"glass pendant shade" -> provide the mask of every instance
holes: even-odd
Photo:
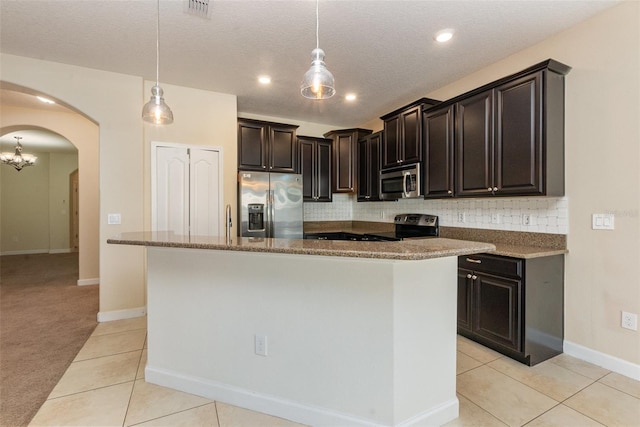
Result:
[[[156,84],[151,88],[152,94],[150,100],[144,105],[142,113],[142,119],[147,122],[158,125],[167,124],[171,124],[173,121],[173,114],[171,110],[164,100],[162,88]]]
[[[314,99],[326,99],[332,97],[335,93],[335,84],[333,75],[326,67],[324,60],[325,53],[322,49],[317,48],[312,51],[312,63],[310,68],[305,74],[301,86],[301,93],[305,98]]]

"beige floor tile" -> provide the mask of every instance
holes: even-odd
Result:
[[[519,381],[559,402],[568,398],[594,382],[593,380],[553,363],[548,362],[544,362],[532,367],[523,364],[508,358],[500,358],[487,365]]]
[[[492,361],[503,356],[499,353],[494,351],[480,344],[466,338],[458,335],[457,338],[457,350],[483,363],[487,363]]]
[[[461,395],[458,395],[459,403],[459,417],[444,425],[447,427],[503,427],[506,425],[490,414]]]
[[[152,420],[179,412],[205,405],[214,401],[190,394],[148,383],[142,380],[137,380],[135,383],[125,422],[125,425],[128,426]]]
[[[219,427],[215,403],[210,403],[210,404],[187,410],[139,424],[136,426],[159,427],[165,427],[169,426],[174,427]]]
[[[124,420],[133,385],[132,382],[112,386],[45,401],[40,409],[31,422],[29,426],[121,426]]]
[[[459,351],[457,352],[456,367],[456,373],[457,375],[482,365],[483,363]]]
[[[596,382],[564,402],[565,405],[599,422],[608,426],[640,426],[640,399],[631,396],[625,393],[603,384]]]
[[[142,350],[131,352],[74,362],[69,367],[49,396],[49,399],[63,396],[131,381],[134,381]]]
[[[138,330],[134,331],[124,332],[90,337],[73,361],[79,361],[99,357],[140,350],[142,350],[146,334],[146,330]]]
[[[582,375],[592,379],[597,380],[607,375],[610,371],[590,363],[565,354],[561,354],[549,360],[551,362]]]
[[[604,384],[608,385],[618,390],[622,391],[635,397],[640,399],[640,381],[635,380],[631,378],[615,373],[610,373],[598,381]]]
[[[526,425],[528,427],[603,427],[603,425],[572,409],[561,404],[553,408],[549,411],[543,414]]]
[[[303,425],[280,418],[241,408],[219,402],[216,402],[220,427],[254,427],[258,426],[263,427],[297,427]]]
[[[136,376],[136,379],[144,379],[145,377],[145,369],[147,361],[147,351],[145,348],[143,351],[142,349],[142,354],[138,368]]]
[[[482,366],[457,376],[457,392],[462,395],[491,414],[510,426],[520,426],[533,419],[555,406],[558,402],[535,390],[487,366]]]
[[[124,332],[142,329],[146,330],[147,326],[147,320],[146,316],[114,321],[99,323],[93,333],[92,336],[104,335],[107,334]]]

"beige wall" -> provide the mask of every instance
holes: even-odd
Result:
[[[22,253],[70,252],[69,223],[70,216],[69,203],[69,174],[77,168],[77,154],[65,154],[41,152],[27,150],[25,151],[37,156],[37,166],[24,168],[21,172],[9,167],[0,168],[2,192],[1,202],[2,216],[0,238],[0,254]]]
[[[144,125],[140,117],[142,107],[150,95],[149,85],[138,77],[3,54],[0,58],[2,81],[43,92],[82,112],[98,124],[99,154],[99,222],[100,307],[99,320],[105,320],[143,314],[145,309],[144,249],[140,247],[115,246],[106,244],[107,238],[121,232],[143,230],[150,225],[149,213],[148,170],[148,147],[151,140],[179,142],[188,138],[189,143],[199,140],[214,145],[225,147],[225,164],[235,165],[236,117],[235,96],[210,93],[185,88],[164,86],[165,96],[176,117],[176,122],[173,126],[153,128]],[[235,206],[235,169],[232,175],[227,170],[224,183],[226,201]],[[121,225],[107,225],[107,213],[120,213],[123,219]],[[58,131],[74,143],[74,139]]]
[[[621,310],[640,314],[640,280],[637,272],[640,256],[640,2],[628,1],[547,40],[428,95],[436,99],[447,99],[549,58],[555,59],[573,67],[566,80],[566,194],[569,204],[568,254],[566,260],[565,303],[565,339],[570,342],[640,365],[640,333],[620,328]],[[615,231],[595,231],[591,229],[591,213],[615,212]]]
[[[61,135],[71,142],[78,150],[78,165],[85,165],[79,169],[79,201],[80,217],[79,230],[80,234],[79,273],[79,283],[96,283],[100,278],[99,259],[99,144],[98,126],[87,118],[75,113],[49,112],[41,110],[3,106],[0,118],[0,129],[27,127],[37,127],[49,130]],[[6,63],[1,67],[3,82],[5,78]],[[45,94],[52,96],[45,88],[40,90]]]

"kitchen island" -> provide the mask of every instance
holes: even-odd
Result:
[[[146,381],[310,425],[441,425],[457,417],[456,378],[456,286],[457,256],[494,250],[491,244],[437,238],[399,242],[358,242],[235,238],[231,241],[215,237],[186,238],[165,233],[124,233],[107,241],[112,244],[147,245],[148,317],[148,358],[145,374]]]

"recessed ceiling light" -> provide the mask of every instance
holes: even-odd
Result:
[[[271,83],[271,79],[269,76],[265,75],[262,75],[258,77],[258,80],[260,84],[266,85]]]
[[[38,99],[42,102],[49,104],[55,104],[55,101],[49,99],[41,96],[37,96],[37,100]]]
[[[453,30],[449,29],[445,29],[436,33],[434,37],[435,40],[442,43],[449,41],[453,36]]]
[[[356,100],[357,97],[356,94],[352,93],[349,93],[345,95],[345,100],[348,101],[352,101]]]

